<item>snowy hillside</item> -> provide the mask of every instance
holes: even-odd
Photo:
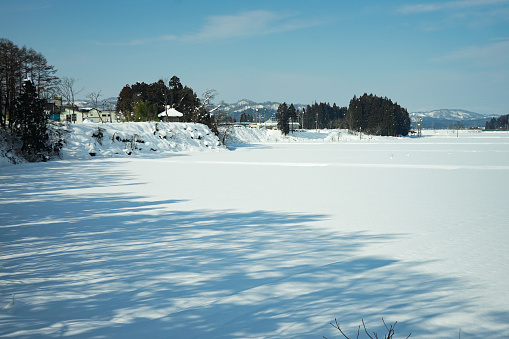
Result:
[[[468,111],[460,109],[441,109],[425,112],[419,112],[409,113],[412,120],[415,121],[419,118],[426,118],[441,119],[458,121],[465,120],[485,119],[487,116],[483,114]]]

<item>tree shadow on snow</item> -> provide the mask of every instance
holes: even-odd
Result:
[[[244,143],[226,143],[226,148],[231,151],[234,151],[242,149],[250,149],[248,150],[257,149],[269,149],[273,147],[269,145],[261,143],[252,143],[248,144]]]
[[[0,336],[37,337],[71,336],[76,337],[247,338],[252,337],[279,338],[336,337],[327,324],[336,317],[354,331],[361,318],[379,327],[381,315],[389,321],[399,320],[398,333],[414,332],[415,337],[454,337],[461,324],[437,325],[437,321],[446,315],[467,312],[475,306],[467,301],[455,301],[451,296],[462,285],[452,278],[419,273],[419,263],[408,264],[388,258],[359,255],[361,249],[370,244],[390,241],[399,236],[390,234],[330,233],[313,227],[313,223],[325,219],[324,215],[297,214],[266,211],[243,213],[232,210],[178,210],[180,200],[151,201],[138,195],[86,194],[87,189],[129,184],[133,180],[124,172],[112,173],[103,169],[108,163],[80,162],[70,166],[63,163],[19,167],[19,172],[11,170],[1,175],[0,260]],[[489,337],[496,337],[496,333],[482,333]]]

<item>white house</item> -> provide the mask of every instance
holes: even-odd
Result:
[[[102,111],[94,108],[92,109],[83,110],[83,119],[98,123],[105,122],[118,122],[115,111]]]
[[[82,123],[83,121],[83,112],[82,112],[76,108],[73,110],[72,108],[66,107],[60,114],[60,121],[62,122],[75,123]]]
[[[179,122],[183,116],[183,113],[180,112],[173,108],[168,105],[167,104],[165,111],[162,112],[158,114],[158,116],[162,121],[171,122]]]
[[[118,122],[117,117],[115,111],[102,111],[95,109],[80,109],[65,108],[63,112],[60,113],[60,122],[77,123],[82,123],[88,121],[97,123],[106,122]]]

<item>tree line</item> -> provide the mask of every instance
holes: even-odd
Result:
[[[507,115],[502,115],[497,118],[493,117],[488,121],[486,123],[485,129],[488,130],[500,130],[498,129],[505,130],[509,130],[509,114]]]
[[[252,114],[248,114],[244,112],[240,115],[239,122],[241,123],[254,122],[254,119]]]
[[[344,117],[346,113],[347,109],[346,107],[339,107],[334,103],[332,106],[328,103],[316,103],[311,105],[307,105],[303,112],[302,125],[304,129],[311,129],[318,128],[316,129],[331,128],[345,128],[343,121]]]
[[[19,154],[28,161],[44,161],[54,154],[57,154],[62,144],[60,139],[51,138],[51,132],[48,128],[49,117],[45,111],[47,99],[55,93],[59,84],[59,79],[55,76],[56,70],[53,66],[49,65],[43,55],[30,48],[17,46],[11,40],[0,38],[0,128],[4,135],[4,142],[9,146],[7,152],[11,154]]]
[[[316,103],[309,105],[301,112],[294,112],[293,103],[289,106],[285,103],[281,104],[278,109],[276,116],[278,123],[278,128],[285,134],[289,133],[288,123],[293,119],[298,119],[303,129],[344,128],[369,134],[385,136],[407,135],[410,131],[410,117],[407,110],[386,97],[382,98],[371,94],[365,94],[360,97],[355,96],[351,99],[348,107],[339,107],[334,103],[332,106],[328,103]]]

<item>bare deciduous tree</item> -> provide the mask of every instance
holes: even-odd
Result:
[[[84,86],[79,89],[75,87],[78,80],[74,78],[63,77],[59,83],[57,91],[62,97],[72,108],[74,114],[76,106],[75,103],[76,96],[84,90]]]
[[[382,321],[384,325],[388,332],[388,333],[384,335],[384,339],[393,339],[394,337],[395,331],[395,327],[397,323],[397,321],[389,326],[388,327],[384,320],[382,317]],[[367,328],[363,319],[362,320],[362,325],[367,336],[371,339],[378,339],[378,334],[375,332],[373,332],[373,336],[368,332]],[[350,339],[343,331],[340,326],[337,320],[338,319],[335,319],[335,323],[329,323],[342,334],[346,339]],[[360,330],[361,326],[359,325],[358,327],[357,336],[356,338],[358,339],[360,334]],[[406,338],[407,339],[411,336],[411,332]],[[328,338],[324,337],[322,337],[326,339]]]
[[[86,95],[86,98],[90,100],[93,105],[93,109],[94,108],[98,109],[98,99],[102,94],[101,95],[101,90],[97,91],[99,92],[92,92]]]
[[[90,100],[92,102],[93,106],[98,112],[99,120],[100,118],[101,123],[103,123],[102,117],[98,109],[98,99],[101,95],[101,90],[97,91],[99,92],[92,92],[88,94],[87,94],[86,98]]]

